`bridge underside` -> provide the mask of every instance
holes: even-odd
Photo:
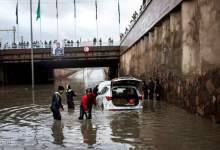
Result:
[[[35,66],[46,66],[48,68],[53,68],[51,69],[60,68],[77,68],[94,67],[108,67],[117,65],[119,62],[118,60],[114,59],[107,59],[105,60],[76,60],[78,61],[74,60],[62,60],[58,61],[60,60],[54,61],[47,61],[35,62]],[[29,62],[28,64],[30,64]]]
[[[89,60],[85,62],[86,61],[74,61],[69,60],[67,61],[60,61],[52,62],[48,61],[42,62],[38,62],[34,63],[34,65],[35,83],[40,84],[48,83],[53,82],[54,76],[53,71],[54,69],[69,68],[75,68],[96,67],[109,67],[109,77],[107,78],[113,78],[117,76],[118,70],[118,61],[114,60],[98,61]],[[1,69],[1,73],[0,77],[3,84],[30,84],[31,82],[31,65],[30,61],[25,63],[17,63],[19,64],[10,63],[2,64]]]
[[[113,78],[117,76],[119,59],[119,47],[94,47],[90,49],[91,51],[87,53],[84,53],[83,48],[79,48],[71,49],[70,48],[65,50],[65,55],[57,57],[51,55],[51,49],[34,49],[34,65],[35,83],[47,83],[53,80],[53,69],[64,68],[75,68],[98,67],[109,67],[109,78]],[[4,84],[27,84],[31,83],[31,61],[30,49],[22,50],[6,50],[0,52],[1,56],[0,73],[0,81]]]

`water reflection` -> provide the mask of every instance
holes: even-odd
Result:
[[[63,133],[63,127],[64,127],[62,122],[57,120],[55,120],[51,128],[53,138],[54,138],[53,144],[54,142],[54,144],[63,145],[64,136]]]
[[[143,102],[143,112],[149,112],[147,111],[155,112],[159,112],[161,109],[161,102],[160,101],[146,100]]]
[[[114,112],[116,113],[111,116],[113,118],[110,123],[110,126],[112,130],[112,141],[122,144],[128,144],[134,148],[137,146],[138,141],[140,141],[139,136],[140,138],[140,127],[139,123],[140,119],[139,116],[140,116],[138,111],[126,111],[124,112]]]
[[[83,138],[83,143],[88,144],[89,147],[93,147],[91,146],[96,143],[96,139],[97,129],[95,126],[94,127],[91,120],[86,120],[82,122],[81,127],[81,131]]]
[[[13,86],[5,87],[0,89],[0,149],[17,149],[17,145],[21,149],[89,149],[111,149],[130,150],[135,149],[168,150],[175,149],[182,150],[220,150],[220,125],[213,125],[210,121],[188,113],[182,109],[161,101],[144,101],[144,105],[142,110],[134,111],[106,111],[102,112],[94,109],[92,120],[88,120],[78,121],[79,111],[80,99],[85,87],[81,80],[73,78],[72,79],[62,80],[62,82],[56,82],[55,85],[40,85],[36,86],[35,96],[36,104],[32,105],[31,94],[31,86]],[[54,121],[49,106],[51,99],[51,95],[58,85],[63,85],[69,83],[78,96],[75,98],[76,110],[68,110],[65,101],[65,97],[63,97],[64,109],[62,113],[62,121]],[[91,77],[91,82],[86,85],[93,85],[93,80]],[[10,148],[11,146],[15,148]]]

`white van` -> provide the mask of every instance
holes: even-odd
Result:
[[[97,103],[101,109],[106,110],[122,110],[141,109],[142,107],[142,102],[143,96],[140,94],[139,89],[141,85],[142,81],[136,78],[132,77],[119,77],[121,78],[117,78],[110,81],[102,82],[98,87],[98,94],[96,98]]]

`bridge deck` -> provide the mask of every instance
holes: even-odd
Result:
[[[58,62],[62,63],[66,62],[85,63],[85,61],[88,62],[92,63],[93,61],[98,62],[96,61],[102,62],[106,62],[110,60],[115,62],[119,62],[120,56],[120,47],[118,46],[99,46],[95,47],[90,47],[89,52],[85,53],[84,51],[84,47],[79,47],[65,48],[64,56],[54,56],[51,54],[51,50],[50,48],[46,48],[34,49],[34,62],[37,63],[54,63]],[[10,63],[23,63],[30,62],[31,60],[31,50],[29,49],[11,49],[9,50],[1,50],[0,53],[0,57],[3,64]]]

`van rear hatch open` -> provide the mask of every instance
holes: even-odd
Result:
[[[122,78],[113,79],[111,84],[112,92],[112,103],[116,106],[134,106],[138,105],[139,101],[139,99],[138,95],[137,90],[141,82],[141,80],[135,78],[129,77],[130,78],[124,77],[120,77]]]
[[[136,78],[130,77],[119,77],[121,78],[112,79],[111,84],[112,87],[119,86],[135,86],[137,89],[139,87],[142,81]]]
[[[118,106],[134,106],[138,105],[139,101],[138,95],[136,89],[137,88],[131,87],[116,87],[112,88],[112,101],[113,105]]]

